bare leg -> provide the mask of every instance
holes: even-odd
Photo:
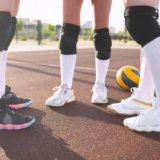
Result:
[[[6,11],[11,13],[15,0],[0,0],[0,11]]]
[[[80,12],[82,5],[83,0],[68,0],[70,1],[66,0],[63,0],[63,23],[67,23],[74,24],[79,26],[80,24]]]
[[[92,0],[93,5],[94,9],[95,25],[95,29],[105,28],[109,28],[109,18],[110,12],[112,1],[113,0]]]
[[[18,13],[20,2],[20,0],[15,0],[14,5],[12,9],[11,14],[12,17],[16,17]]]
[[[144,5],[147,6],[151,6],[155,8],[158,8],[159,4],[159,0],[140,0],[142,1],[138,0],[124,0],[124,3],[126,7],[133,6],[140,6]]]

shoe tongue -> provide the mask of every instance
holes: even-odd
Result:
[[[10,87],[6,85],[5,89],[5,93],[9,93],[11,91],[11,87]]]
[[[104,84],[100,82],[97,82],[94,87],[94,90],[100,90],[100,91],[105,89],[104,86]]]
[[[62,84],[61,87],[63,89],[67,89],[68,88],[67,84]]]

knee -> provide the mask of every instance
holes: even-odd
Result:
[[[109,34],[109,29],[105,28],[101,29],[99,29],[95,30],[94,37],[94,43],[96,51],[96,57],[101,60],[106,60],[110,58],[111,54],[111,44],[112,46],[111,38]]]
[[[80,26],[75,25],[71,24],[64,23],[66,24],[63,24],[61,31],[60,39],[59,44],[59,49],[61,50],[61,54],[66,54],[64,55],[72,54],[76,54],[77,52],[76,46],[77,44],[79,34],[80,30]]]
[[[124,14],[125,20],[125,24],[128,31],[135,41],[143,47],[145,45],[154,39],[160,36],[160,29],[158,21],[157,22],[158,16],[158,10],[152,7],[146,6],[132,6],[134,7],[129,7],[125,10]]]

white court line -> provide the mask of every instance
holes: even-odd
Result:
[[[53,67],[60,68],[60,65],[47,64],[43,63],[39,63],[25,62],[21,62],[13,60],[8,60],[9,62],[16,63],[24,63],[28,64],[37,65],[48,67]],[[95,68],[90,67],[86,67],[76,66],[75,69],[82,70],[88,70],[95,71]],[[109,69],[108,72],[117,72],[117,70]]]
[[[84,70],[95,70],[95,68],[90,67],[86,67],[76,66],[75,69]],[[49,64],[39,63],[35,63],[42,66],[56,67],[59,68],[61,67],[58,65]],[[112,72],[117,72],[117,70],[110,69],[107,71]]]

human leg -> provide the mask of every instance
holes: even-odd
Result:
[[[100,0],[102,1],[96,0],[92,0],[93,7],[94,11],[95,22],[94,39],[94,43],[96,51],[95,61],[96,75],[95,83],[92,90],[93,93],[91,101],[93,103],[107,103],[108,101],[107,94],[107,90],[105,86],[105,81],[107,74],[108,69],[110,60],[111,44],[111,39],[109,33],[109,17],[111,5],[112,1],[110,0],[109,1],[105,0]]]
[[[153,78],[154,86],[155,84],[156,97],[153,102],[153,109],[147,112],[145,112],[136,117],[128,118],[124,120],[124,125],[131,129],[138,131],[150,132],[154,131],[156,132],[160,132],[160,86],[158,73],[157,73],[160,69],[160,65],[159,61],[160,51],[159,53],[160,47],[159,48],[160,38],[160,29],[159,24],[157,20],[158,16],[157,6],[153,7],[156,2],[159,2],[157,1],[150,1],[154,4],[151,6],[142,5],[138,6],[128,7],[125,12],[126,25],[128,29],[128,30],[134,39],[141,45],[143,50],[144,50],[146,57]]]
[[[0,97],[2,97],[2,96],[5,92],[5,74],[6,70],[7,54],[4,52],[3,52],[5,44],[9,35],[11,22],[11,15],[10,13],[12,9],[13,3],[14,5],[14,0],[0,0],[0,5],[1,3],[0,8]]]
[[[126,100],[122,100],[122,101],[118,103],[114,103],[106,107],[109,112],[110,113],[118,115],[132,115],[139,114],[146,110],[148,110],[150,109],[152,105],[152,101],[154,94],[154,85],[153,80],[149,66],[143,49],[141,49],[140,54],[140,80],[138,88],[134,88],[130,91],[132,91],[132,93],[131,97],[127,98]],[[151,85],[148,85],[149,84]]]
[[[0,0],[0,42],[0,129],[6,129],[10,130],[15,129],[21,129],[26,128],[30,126],[35,122],[35,118],[31,116],[22,115],[18,114],[11,110],[10,109],[7,104],[6,96],[5,80],[6,63],[7,59],[7,53],[3,50],[5,49],[5,45],[7,42],[8,38],[10,34],[11,24],[11,11],[13,7],[14,3],[14,0]]]
[[[52,95],[54,96],[49,97],[45,103],[45,104],[49,106],[56,107],[62,106],[66,103],[67,103],[71,102],[75,100],[74,93],[72,89],[72,85],[74,72],[76,62],[77,54],[77,47],[76,47],[80,30],[80,12],[83,0],[73,0],[67,1],[69,0],[63,0],[63,25],[61,30],[60,43],[59,41],[60,55],[60,64],[61,82],[61,86],[57,89],[56,87],[56,92]]]
[[[18,109],[27,107],[32,104],[32,100],[28,98],[22,98],[18,97],[12,92],[11,91],[11,87],[10,87],[6,85],[5,87],[5,91],[4,95],[5,93],[6,102],[11,108]],[[21,0],[15,0],[13,3],[13,7],[10,8],[12,8],[10,12],[11,16],[11,20],[10,29],[8,33],[8,38],[7,38],[3,48],[3,51],[2,51],[6,56],[7,57],[8,52],[8,48],[10,45],[15,34],[16,28],[17,19],[16,18],[18,12],[20,1]],[[3,87],[4,89],[4,84]]]

